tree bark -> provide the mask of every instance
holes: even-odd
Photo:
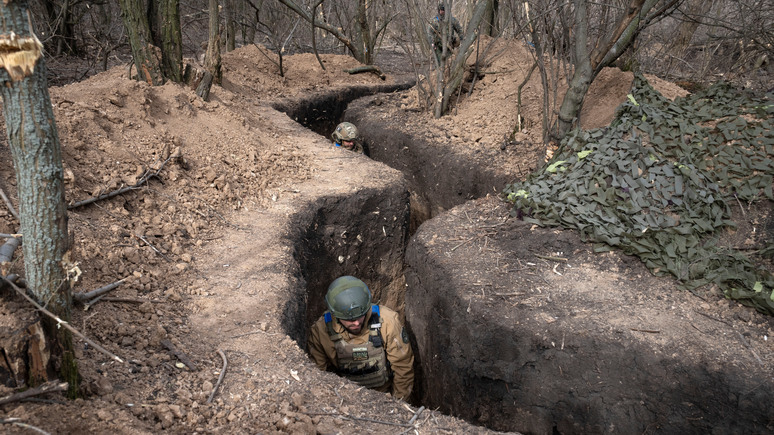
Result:
[[[487,8],[484,15],[483,20],[481,33],[488,36],[495,37],[499,34],[499,0],[493,0]]]
[[[235,50],[236,46],[235,42],[236,38],[236,25],[235,21],[236,17],[235,12],[235,7],[234,0],[224,0],[224,4],[226,37],[226,52],[229,52]]]
[[[158,30],[153,33],[158,35],[158,39],[155,40],[154,45],[160,47],[162,59],[162,72],[165,78],[178,83],[182,82],[182,41],[179,8],[179,0],[155,0],[152,5],[156,12],[151,22],[151,27]]]
[[[71,290],[68,274],[74,267],[70,262],[70,248],[68,235],[61,149],[47,85],[45,60],[42,55],[42,46],[30,27],[31,21],[26,0],[18,0],[0,4],[0,55],[3,67],[0,71],[0,94],[3,100],[3,109],[8,139],[16,172],[26,280],[32,296],[62,320],[68,323],[71,313]],[[61,375],[70,385],[71,396],[77,392],[78,375],[71,336],[65,328],[57,328],[57,322],[47,319],[44,323],[45,332],[55,351],[62,358]]]
[[[587,11],[587,0],[576,0],[575,5],[574,44],[575,48],[574,63],[574,71],[569,84],[569,88],[562,101],[555,127],[551,135],[552,139],[559,141],[573,128],[582,108],[584,99],[592,82],[603,68],[610,65],[618,59],[634,41],[639,33],[647,24],[646,14],[655,7],[659,0],[631,0],[625,13],[620,16],[613,30],[589,54],[589,36],[588,32],[589,22]],[[665,14],[673,5],[677,4],[682,0],[668,0],[657,14]]]
[[[164,84],[165,79],[162,67],[162,58],[160,48],[154,45],[149,21],[142,0],[119,0],[125,27],[128,34],[135,66],[138,72],[139,79],[155,86]]]
[[[483,19],[486,11],[492,0],[481,0],[476,4],[470,21],[465,28],[465,34],[462,39],[456,55],[453,60],[451,65],[448,79],[444,81],[445,83],[440,94],[435,102],[435,108],[434,112],[436,119],[446,113],[450,99],[453,94],[461,84],[464,77],[466,61],[472,50],[472,45],[478,36],[477,30]]]
[[[48,21],[48,26],[51,32],[50,42],[46,46],[56,55],[68,54],[73,55],[78,54],[78,48],[76,44],[74,25],[72,18],[73,15],[71,10],[73,6],[72,1],[68,0],[61,1],[63,2],[47,1],[42,2],[45,8]]]
[[[220,50],[219,18],[218,7],[218,0],[209,0],[209,38],[207,50],[205,56],[205,68],[212,76],[212,80],[219,85],[222,81],[221,57]]]
[[[689,46],[694,34],[705,18],[704,16],[709,12],[713,5],[714,1],[702,0],[687,0],[689,5],[685,8],[687,19],[681,22],[677,30],[677,35],[669,52],[677,58],[683,58],[687,49]]]

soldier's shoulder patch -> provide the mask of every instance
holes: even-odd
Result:
[[[401,333],[401,337],[404,343],[408,343],[409,341],[409,337],[405,327],[403,327]]]

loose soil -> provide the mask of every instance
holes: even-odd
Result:
[[[370,96],[356,103],[384,121],[372,131],[385,131],[389,125],[406,136],[408,152],[414,139],[435,155],[421,165],[439,165],[451,154],[477,168],[493,168],[491,174],[475,181],[479,170],[457,173],[461,187],[417,183],[405,174],[422,174],[333,148],[322,130],[336,121],[351,98],[405,86],[412,78],[402,57],[383,56],[380,65],[388,77],[343,72],[359,64],[347,56],[323,55],[324,71],[313,54],[285,56],[283,77],[257,46],[243,47],[224,56],[223,86],[213,86],[208,103],[196,97],[193,91],[172,83],[157,88],[131,80],[123,66],[50,91],[63,151],[67,201],[73,203],[135,183],[148,168],[160,171],[145,187],[69,211],[74,257],[82,273],[73,291],[84,292],[127,277],[109,296],[123,300],[103,300],[89,307],[76,306],[72,325],[128,362],[120,365],[76,339],[83,397],[72,402],[51,394],[45,402],[15,402],[1,406],[4,418],[15,418],[51,433],[97,432],[130,433],[402,433],[415,424],[419,433],[486,433],[491,431],[447,414],[454,413],[500,430],[496,407],[466,413],[456,405],[444,413],[430,406],[413,419],[428,394],[420,372],[417,396],[410,404],[358,387],[332,374],[319,372],[304,353],[306,329],[322,311],[322,296],[329,280],[346,273],[363,277],[374,290],[376,300],[402,311],[413,303],[404,297],[417,282],[403,279],[403,257],[410,234],[451,243],[468,254],[444,264],[444,270],[465,270],[471,257],[491,249],[508,258],[509,268],[479,268],[493,282],[505,282],[503,292],[534,293],[543,282],[513,278],[521,274],[514,265],[534,262],[534,253],[517,249],[518,242],[492,246],[479,236],[472,244],[456,226],[477,214],[507,219],[506,207],[496,197],[504,181],[525,177],[546,152],[538,131],[542,104],[538,84],[529,84],[522,99],[526,126],[508,141],[515,119],[514,96],[531,63],[519,44],[507,44],[501,60],[478,82],[470,96],[456,103],[451,116],[435,119],[419,107],[413,90]],[[755,355],[765,363],[771,354],[772,320],[710,293],[700,300],[662,284],[652,287],[671,308],[687,312],[699,305],[705,313],[722,321],[714,330],[739,331],[735,346],[707,348],[710,353]],[[607,69],[594,84],[580,122],[586,127],[605,126],[628,91],[632,74]],[[601,284],[613,278],[589,272],[586,286],[603,290],[595,304],[578,307],[580,312],[600,315],[620,305],[621,291]],[[584,253],[574,270],[610,268],[609,256],[592,255],[581,241],[562,235],[561,254]],[[316,99],[332,102],[320,125],[305,121],[316,133],[282,112]],[[2,294],[0,326],[23,324],[36,315],[12,293]],[[8,144],[0,146],[0,186],[16,205],[16,185]],[[491,196],[457,210],[450,225],[427,225],[421,222],[471,198]],[[650,284],[647,270],[620,268],[615,279]],[[0,233],[16,233],[19,224],[5,206],[0,206]],[[653,78],[653,84],[670,98],[685,91]],[[572,273],[553,276],[551,287],[562,288],[577,279]],[[530,303],[537,316],[556,316],[538,309],[550,301],[536,294]],[[168,342],[195,363],[195,370],[187,367],[164,345]],[[379,160],[378,143],[363,124],[372,157]],[[655,320],[640,329],[685,331]],[[762,212],[759,224],[736,236],[742,240],[770,219]],[[0,393],[3,397],[21,386],[10,377]],[[540,433],[554,429],[542,423],[520,429]],[[503,300],[483,292],[483,304],[503,304]],[[542,234],[547,246],[562,232],[554,230]],[[473,315],[488,315],[467,296]],[[29,430],[4,424],[4,429],[26,434]],[[439,319],[439,325],[454,325],[457,319]],[[551,263],[542,264],[544,275],[553,273]],[[409,203],[416,209],[411,229]],[[21,261],[10,272],[22,273]],[[573,426],[556,422],[563,432]]]

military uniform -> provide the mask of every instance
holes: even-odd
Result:
[[[353,148],[347,150],[357,153],[362,154],[363,154],[364,150],[362,144],[355,140]],[[340,143],[334,142],[335,147],[340,147],[344,149],[348,149],[345,147]]]
[[[439,65],[449,56],[453,48],[456,48],[463,33],[462,27],[457,19],[450,14],[451,26],[451,30],[447,29],[449,22],[437,15],[432,19],[428,29],[428,39],[437,61]],[[447,48],[446,57],[442,57],[443,50],[442,37],[446,32],[450,32],[447,36]]]
[[[409,398],[413,389],[414,373],[413,367],[414,359],[408,336],[395,311],[383,306],[374,305],[366,315],[361,332],[357,335],[350,334],[328,310],[312,327],[309,339],[309,352],[320,369],[334,372],[346,377],[357,383],[382,392],[390,392],[395,397],[405,400]]]

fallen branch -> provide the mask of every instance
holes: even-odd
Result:
[[[171,352],[185,365],[192,371],[197,371],[198,369],[196,366],[188,357],[183,351],[179,351],[169,340],[165,339],[161,341],[162,345]]]
[[[537,254],[535,254],[536,257],[541,259],[554,261],[561,262],[567,262],[568,260],[567,258],[551,256],[545,256]]]
[[[343,70],[349,74],[355,74],[367,72],[372,72],[377,75],[381,79],[385,81],[386,77],[377,66],[372,65],[368,65],[349,69]]]
[[[21,289],[15,284],[4,277],[0,276],[0,280],[11,286],[14,290],[39,310],[57,322],[58,326],[63,327],[86,342],[97,350],[114,360],[120,363],[124,363],[124,360],[115,355],[85,336],[73,327],[67,322],[63,320],[40,305],[30,297]]]
[[[0,233],[0,238],[22,238],[22,234],[18,234],[10,233],[12,234],[6,233]]]
[[[166,159],[157,170],[153,171],[147,168],[138,181],[133,185],[117,189],[111,192],[74,203],[68,206],[68,210],[70,210],[84,206],[101,200],[108,199],[139,188],[148,181],[151,177],[157,177],[160,172],[169,159]]]
[[[5,280],[6,280],[10,282],[15,284],[21,288],[26,288],[26,281],[17,274],[13,273],[6,275],[4,280],[0,280],[0,291],[8,287]]]
[[[12,215],[18,220],[16,221],[20,221],[20,218],[18,214],[14,208],[12,204],[2,189],[0,189],[0,198],[2,198],[3,199]]]
[[[69,386],[67,382],[60,382],[55,380],[44,383],[37,387],[33,388],[1,398],[0,399],[0,405],[2,405],[49,393],[56,392],[66,391]]]
[[[9,238],[0,248],[0,274],[4,275],[8,273],[10,268],[13,257],[14,252],[21,243],[21,239],[15,238]]]
[[[131,235],[143,242],[148,246],[155,252],[167,261],[170,262],[172,261],[167,257],[143,236],[142,235],[138,236],[138,235],[133,234]]]
[[[129,278],[124,278],[122,279],[107,285],[91,291],[84,293],[73,293],[73,299],[79,302],[84,302],[111,291],[127,280]]]
[[[159,300],[148,299],[134,298],[129,298],[107,297],[100,297],[99,301],[111,302],[130,303],[135,303],[140,304],[148,302],[153,303],[162,303],[165,301]],[[93,305],[98,300],[90,301],[89,305]]]
[[[256,330],[249,332],[236,335],[229,337],[233,339],[255,334],[262,333],[268,335],[275,335],[278,333],[271,333],[258,329],[260,330]]]
[[[413,425],[417,419],[425,409],[424,405],[423,407],[422,405],[416,412],[413,417],[409,420],[408,424],[411,425]]]
[[[220,374],[215,386],[214,386],[213,390],[208,398],[206,403],[209,404],[211,403],[225,376],[226,371],[228,364],[226,356],[221,349],[217,350],[221,357],[223,362],[223,366]]]

